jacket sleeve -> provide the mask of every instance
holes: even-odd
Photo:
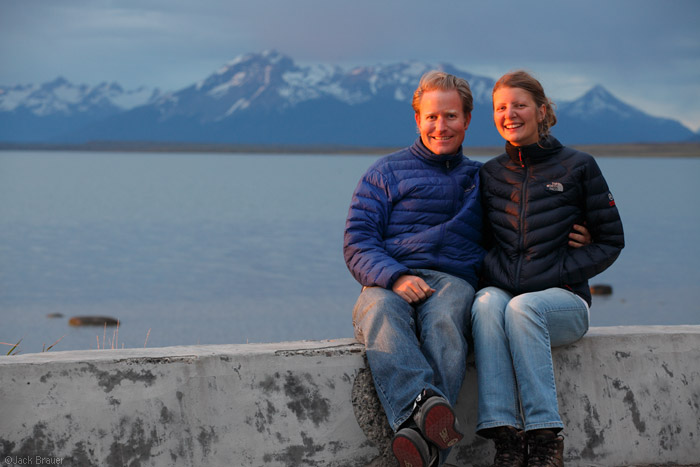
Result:
[[[585,281],[607,269],[617,258],[624,247],[624,237],[622,223],[613,197],[599,167],[593,158],[589,159],[584,175],[583,207],[586,225],[592,236],[592,243],[581,248],[569,248],[563,264],[562,279],[564,284],[571,284]]]
[[[360,181],[353,195],[346,223],[344,238],[344,257],[347,267],[358,282],[364,286],[378,286],[389,289],[398,278],[410,270],[391,257],[385,249],[384,237],[391,213],[392,199],[391,188],[384,175],[375,170],[370,170]]]

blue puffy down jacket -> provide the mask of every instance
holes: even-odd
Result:
[[[350,271],[358,282],[364,286],[379,286],[390,289],[397,278],[415,269],[432,269],[462,278],[476,288],[479,270],[484,253],[481,243],[482,210],[480,201],[479,172],[482,163],[467,159],[461,152],[449,156],[436,155],[427,149],[418,138],[414,145],[380,159],[371,166],[361,179],[354,193],[347,218],[344,239],[344,258]]]

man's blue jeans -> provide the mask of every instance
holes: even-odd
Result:
[[[365,287],[359,297],[353,311],[353,321],[356,339],[365,345],[367,358],[373,377],[378,396],[392,428],[396,431],[411,415],[416,398],[425,389],[431,389],[442,395],[454,406],[463,381],[466,369],[467,342],[466,338],[470,321],[469,314],[475,290],[468,282],[448,274],[430,270],[419,269],[411,271],[436,290],[424,303],[413,306],[392,291],[379,287]]]
[[[581,298],[564,289],[556,288],[514,296],[500,288],[488,287],[479,291],[475,297],[471,315],[478,382],[478,416],[477,431],[500,426],[510,426],[520,429],[530,430],[546,428],[560,430],[563,426],[559,413],[551,352],[551,347],[572,343],[579,339],[587,332],[589,324],[588,308]]]

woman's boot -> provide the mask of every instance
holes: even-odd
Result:
[[[563,467],[563,437],[551,430],[544,429],[530,431],[527,435],[528,451],[528,460],[527,467]]]
[[[496,453],[494,459],[493,467],[525,467],[527,448],[524,432],[510,426],[502,426],[490,430],[490,438],[495,442]]]

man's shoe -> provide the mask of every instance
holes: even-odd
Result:
[[[429,467],[437,465],[438,457],[438,453],[437,449],[429,444],[415,428],[401,428],[394,436],[392,442],[392,451],[399,463],[400,467]]]
[[[528,458],[527,467],[563,467],[563,451],[564,445],[562,436],[556,434],[553,430],[542,429],[529,432],[527,437],[528,447]]]
[[[416,401],[417,407],[414,413],[414,419],[423,436],[429,441],[437,446],[441,450],[445,450],[453,446],[463,438],[463,433],[461,432],[457,418],[452,408],[446,399],[429,391],[423,391]]]
[[[526,438],[524,433],[511,426],[503,426],[491,429],[491,437],[495,443],[496,453],[494,459],[493,467],[522,467],[526,466],[527,450]]]

